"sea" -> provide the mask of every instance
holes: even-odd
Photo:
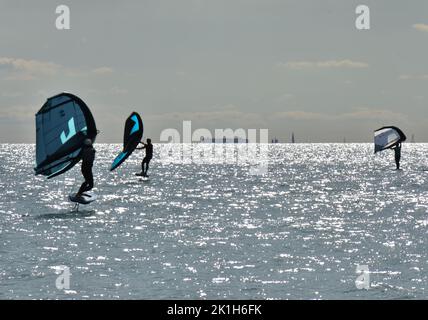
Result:
[[[197,156],[182,145],[155,144],[148,180],[136,176],[145,151],[135,151],[121,167],[110,173],[109,167],[122,146],[115,144],[95,144],[97,152],[94,168],[96,202],[76,208],[68,199],[68,194],[76,192],[82,182],[79,165],[62,175],[52,179],[34,175],[35,149],[34,144],[0,144],[0,299],[428,299],[428,144],[403,144],[401,170],[395,170],[394,154],[389,150],[374,155],[372,144],[297,144],[270,144],[262,153],[262,147],[240,158],[236,150],[229,159],[222,153],[199,152]],[[246,146],[224,145],[218,147],[239,148]],[[213,145],[207,144],[199,147],[209,149]]]

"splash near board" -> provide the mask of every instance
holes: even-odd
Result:
[[[400,143],[405,141],[406,137],[404,133],[398,128],[393,126],[386,126],[388,127],[383,127],[375,131],[374,134],[375,153],[388,149],[390,149],[394,147]]]
[[[36,175],[44,175],[49,179],[64,173],[70,169],[81,160],[81,153],[84,140],[88,138],[94,141],[97,135],[97,128],[93,117],[87,105],[78,97],[69,93],[61,93],[48,99],[36,115],[36,168],[34,168]]]
[[[127,119],[125,123],[124,135],[123,142],[123,150],[119,154],[114,160],[109,170],[112,171],[119,167],[132,153],[136,149],[142,138],[143,134],[143,125],[142,120],[139,114],[134,111]]]
[[[94,194],[89,192],[85,192],[87,193],[84,193],[79,197],[76,196],[76,194],[70,194],[69,196],[69,200],[76,203],[85,205],[89,204],[97,199],[97,195]]]

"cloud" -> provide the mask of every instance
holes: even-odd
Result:
[[[301,111],[289,111],[285,112],[278,112],[274,114],[271,116],[272,120],[275,119],[280,119],[299,120],[325,120],[329,119],[329,116],[325,114],[311,112]]]
[[[240,126],[244,126],[265,124],[264,117],[263,115],[256,113],[248,112],[244,112],[240,110],[234,105],[219,106],[211,107],[211,111],[183,112],[176,112],[146,115],[145,118],[154,121],[166,122],[169,121],[183,121],[188,120],[208,123],[214,125],[220,123],[235,123]]]
[[[407,121],[407,117],[403,114],[384,109],[375,109],[369,108],[363,107],[365,108],[357,108],[353,112],[338,114],[329,114],[312,112],[300,111],[296,111],[280,112],[276,113],[271,116],[271,120],[276,119],[303,120],[335,121],[344,120],[359,120],[363,121],[374,120],[405,121]]]
[[[311,112],[299,110],[279,112],[269,114],[253,112],[244,112],[234,105],[227,105],[220,107],[212,107],[210,111],[182,112],[175,112],[156,114],[146,114],[145,117],[148,121],[165,123],[164,122],[191,120],[215,125],[221,123],[222,125],[229,124],[235,124],[239,127],[247,127],[250,125],[254,127],[267,127],[277,120],[284,121],[323,121],[321,122],[354,120],[363,121],[393,121],[406,122],[408,119],[406,115],[386,109],[380,109],[363,107],[354,109],[353,111],[339,114],[332,114],[316,112]]]
[[[110,92],[115,95],[127,95],[129,92],[129,90],[127,89],[116,87],[114,87],[110,89]]]
[[[89,69],[69,68],[52,62],[40,61],[31,59],[27,59],[4,57],[0,57],[0,68],[6,68],[6,75],[3,80],[22,81],[36,80],[40,78],[61,75],[68,77],[86,77],[102,75],[107,75],[113,73],[113,69],[105,66],[93,69]]]
[[[64,74],[69,77],[87,77],[95,75],[96,76],[100,76],[112,74],[114,72],[112,68],[106,67],[101,67],[90,70],[76,69],[68,68],[64,68]]]
[[[14,73],[10,75],[9,75],[4,78],[4,80],[9,81],[28,81],[35,80],[36,78],[36,77],[30,74],[20,73]]]
[[[385,109],[374,109],[363,107],[365,108],[359,108],[355,111],[350,113],[345,113],[338,116],[341,119],[346,119],[367,120],[379,120],[402,121],[407,121],[407,116],[401,113],[400,113]]]
[[[113,73],[113,69],[108,67],[98,67],[100,68],[93,69],[92,72],[93,74],[100,75],[104,75]]]
[[[428,25],[426,24],[415,24],[414,23],[413,28],[419,31],[426,32],[428,32]]]
[[[33,119],[36,112],[38,111],[34,109],[34,106],[28,106],[18,105],[20,106],[4,107],[0,107],[0,119],[3,118],[11,119],[16,120],[24,120]]]
[[[367,63],[349,60],[348,58],[343,60],[337,60],[315,61],[292,61],[284,63],[282,62],[278,64],[278,66],[290,69],[316,69],[316,68],[320,69],[343,68],[351,69],[362,68],[368,68],[369,66]]]
[[[295,98],[294,94],[289,93],[285,93],[275,98],[274,99],[275,102],[282,103],[289,102],[289,101],[294,99]]]
[[[233,104],[227,104],[225,105],[217,105],[210,108],[211,110],[220,111],[232,111],[239,112],[239,107]]]
[[[23,96],[25,94],[22,92],[15,91],[7,92],[4,91],[0,93],[0,96],[7,98],[15,98]]]
[[[400,75],[399,78],[401,80],[428,80],[428,74],[415,75],[411,75],[407,74],[408,75]]]
[[[114,86],[114,87],[102,89],[96,88],[89,88],[87,89],[90,94],[103,95],[109,94],[114,95],[127,95],[129,94],[129,90],[128,89],[116,86]]]
[[[20,72],[21,79],[25,78],[28,80],[33,78],[38,75],[51,76],[57,74],[57,73],[61,67],[60,65],[50,62],[46,62],[34,60],[29,60],[17,58],[4,57],[0,57],[0,66],[4,66],[12,68],[12,70],[16,72]]]

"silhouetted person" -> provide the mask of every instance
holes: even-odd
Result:
[[[94,184],[92,169],[95,157],[95,149],[93,148],[91,139],[85,139],[83,148],[82,153],[82,160],[81,171],[83,176],[85,180],[82,184],[76,196],[77,197],[81,197],[84,192],[89,191],[93,188]]]
[[[399,143],[395,146],[394,150],[395,156],[396,167],[396,170],[400,170],[401,151],[401,143]]]
[[[146,150],[146,154],[142,162],[142,172],[136,175],[144,176],[142,177],[147,177],[147,173],[149,168],[149,164],[153,156],[153,146],[149,137],[147,140],[147,144],[143,143],[145,142],[141,142],[143,145],[143,147],[137,148],[139,150],[144,149]]]

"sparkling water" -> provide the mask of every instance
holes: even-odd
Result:
[[[404,144],[402,151],[402,171],[395,171],[393,151],[386,151],[374,156],[372,144],[277,144],[269,146],[267,173],[252,175],[249,164],[206,160],[201,162],[167,163],[158,157],[167,146],[156,144],[147,182],[133,174],[142,170],[139,166],[144,153],[137,151],[120,167],[112,173],[107,170],[120,149],[119,145],[96,144],[97,156],[94,169],[96,201],[73,212],[73,204],[68,201],[68,193],[76,192],[82,181],[79,166],[51,180],[34,175],[34,145],[2,144],[0,152],[0,299],[20,298],[29,299],[346,299],[427,299],[428,263],[427,235],[428,217],[428,144]],[[357,286],[363,274],[366,287]]]

